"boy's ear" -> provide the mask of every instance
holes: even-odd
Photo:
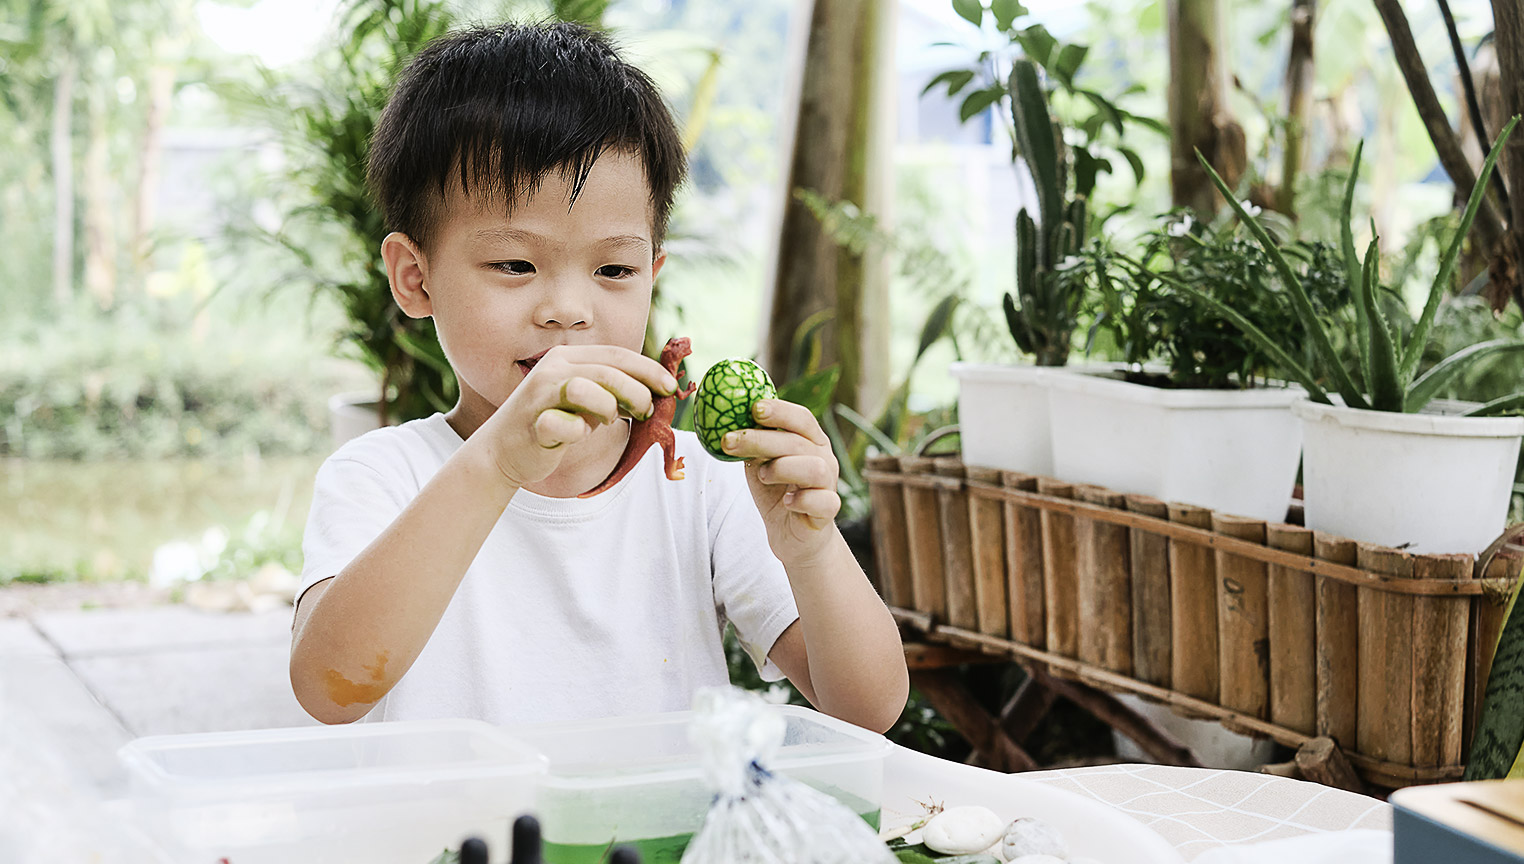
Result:
[[[381,251],[393,298],[404,313],[413,318],[423,318],[432,315],[432,306],[426,283],[427,261],[416,243],[406,234],[393,231],[385,237],[381,245]]]
[[[652,281],[655,281],[667,258],[667,255],[664,249],[658,251],[653,260],[652,269]]]

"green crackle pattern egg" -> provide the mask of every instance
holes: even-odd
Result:
[[[723,461],[742,461],[739,457],[725,453],[721,447],[723,437],[727,432],[756,427],[751,413],[753,404],[759,400],[776,398],[777,391],[769,376],[759,365],[749,359],[733,358],[719,361],[706,372],[694,396],[693,418],[694,428],[702,445],[710,454]]]

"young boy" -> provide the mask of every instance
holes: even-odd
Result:
[[[409,317],[431,316],[459,383],[460,399],[451,412],[372,432],[342,447],[319,469],[304,545],[305,562],[289,668],[302,707],[322,722],[465,716],[508,724],[687,709],[695,689],[728,680],[721,633],[728,619],[769,681],[785,675],[821,710],[879,732],[894,724],[907,698],[908,678],[896,626],[835,528],[837,466],[827,438],[806,408],[776,399],[758,403],[759,428],[738,433],[725,447],[746,463],[722,463],[703,452],[692,433],[676,433],[687,476],[667,479],[658,447],[610,490],[579,500],[611,473],[630,435],[626,417],[649,417],[655,394],[672,395],[679,385],[662,366],[641,354],[653,282],[664,263],[663,236],[685,163],[677,129],[655,86],[594,31],[568,24],[511,25],[450,34],[427,47],[403,73],[378,125],[367,170],[391,230],[381,249],[394,300]]]

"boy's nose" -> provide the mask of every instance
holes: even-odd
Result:
[[[590,326],[591,310],[585,290],[580,286],[567,285],[563,283],[546,292],[536,311],[537,322],[540,326],[579,329]]]

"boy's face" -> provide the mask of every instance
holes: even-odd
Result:
[[[643,345],[653,283],[666,255],[654,255],[650,194],[641,161],[630,153],[610,151],[599,157],[574,204],[569,206],[570,186],[557,170],[546,175],[536,192],[507,214],[501,202],[483,195],[466,196],[453,184],[448,187],[442,220],[429,253],[419,256],[420,297],[408,297],[393,278],[393,292],[406,313],[433,315],[443,348],[461,384],[461,410],[489,414],[503,403],[546,351],[560,344],[609,344],[639,351]]]

